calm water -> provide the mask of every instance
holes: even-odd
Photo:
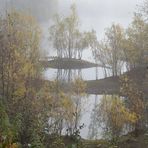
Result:
[[[82,69],[81,72],[83,80],[95,80],[96,78],[96,68],[89,68],[87,69]],[[45,79],[52,80],[56,79],[57,75],[57,71],[59,71],[57,69],[47,68],[45,71],[44,75]],[[104,78],[103,72],[102,68],[98,68],[98,79]],[[75,73],[73,69],[72,71],[74,73]],[[76,72],[77,74],[77,71]]]
[[[100,101],[100,98],[103,96],[99,95],[97,97],[94,95],[90,95],[86,98],[83,99],[86,99],[86,102],[84,106],[84,110],[82,112],[83,116],[82,114],[81,122],[83,125],[83,122],[85,126],[84,127],[81,131],[81,136],[86,139],[88,139],[89,129],[90,127],[91,129],[90,125],[92,121],[92,114],[94,109],[97,103],[98,105]],[[101,128],[99,129],[100,128],[95,129],[98,130],[98,134],[97,138],[101,138],[102,137],[101,134]]]
[[[96,96],[94,95],[90,95],[83,98],[82,97],[83,105],[82,114],[80,123],[83,124],[84,122],[84,127],[81,131],[81,135],[83,139],[84,138],[88,139],[89,129],[89,128],[91,121],[91,115],[94,108],[96,102],[98,104],[100,100],[101,96],[102,97],[101,95],[97,96],[97,99]],[[81,72],[81,73],[83,80],[95,80],[96,78],[96,68],[89,68],[87,69],[83,69]],[[45,70],[44,77],[45,79],[52,80],[56,79],[58,70],[49,68]],[[98,68],[98,79],[104,78],[103,72],[102,68]],[[98,138],[101,138],[101,133],[101,129],[97,129],[100,131],[100,135],[99,133]],[[72,77],[78,72],[76,71],[75,73],[72,69],[72,73],[74,73],[74,75]],[[94,99],[96,98],[96,100]]]

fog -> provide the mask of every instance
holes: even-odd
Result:
[[[138,10],[138,6],[143,3],[144,0],[74,0],[62,0],[62,2],[60,1],[59,0],[60,14],[63,13],[68,14],[71,3],[75,2],[77,6],[78,16],[79,14],[81,24],[81,28],[84,30],[89,30],[93,28],[95,30],[96,30],[98,38],[101,39],[102,39],[104,34],[104,30],[106,27],[110,27],[112,23],[118,23],[124,26],[125,27],[127,27],[131,21],[133,17],[133,13],[137,8]]]
[[[28,13],[33,16],[40,22],[45,22],[47,21],[57,12],[58,2],[57,0],[0,0],[0,5],[1,3],[0,7],[1,13],[4,13],[6,9],[8,10],[9,8],[9,10],[13,8],[14,9],[24,11],[26,13]]]
[[[51,44],[49,42],[49,32],[48,30],[51,24],[51,21],[54,15],[57,14],[66,16],[69,14],[70,8],[70,4],[75,3],[77,8],[77,12],[80,20],[80,29],[83,30],[89,30],[93,29],[96,30],[97,36],[99,40],[103,39],[104,37],[104,32],[106,28],[111,26],[112,23],[119,23],[125,28],[129,25],[132,20],[133,16],[133,12],[137,9],[138,9],[138,5],[142,4],[144,0],[90,0],[0,0],[0,13],[4,13],[6,9],[14,8],[19,10],[24,11],[35,17],[39,22],[41,26],[42,30],[42,44],[41,44],[43,51],[46,51],[46,53],[51,55],[55,55],[55,53],[53,52]],[[84,59],[88,59],[92,61],[91,53],[88,51],[84,51],[83,57]]]
[[[0,13],[4,13],[6,9],[14,8],[19,10],[24,11],[32,15],[42,24],[43,28],[46,33],[49,26],[49,21],[57,12],[61,15],[68,15],[70,6],[73,3],[75,3],[77,7],[77,11],[80,19],[80,28],[83,30],[89,30],[93,29],[96,30],[99,39],[103,38],[105,28],[110,26],[113,23],[118,23],[122,25],[126,28],[131,21],[133,16],[133,12],[137,9],[137,5],[138,5],[142,4],[144,0],[92,0],[40,0],[0,0]]]
[[[61,135],[63,128],[65,136],[72,128],[67,124],[73,124],[73,119],[75,123],[74,131],[80,131],[80,136],[85,139],[89,139],[90,128],[95,129],[97,138],[103,138],[103,129],[97,121],[99,114],[103,116],[107,119],[106,130],[110,126],[112,109],[114,117],[122,115],[119,119],[123,124],[119,130],[124,130],[128,118],[133,116],[135,122],[131,120],[128,126],[134,129],[134,125],[138,121],[138,117],[142,117],[146,107],[145,99],[141,91],[146,92],[148,87],[148,83],[144,83],[148,78],[146,74],[145,63],[140,61],[145,61],[145,50],[147,53],[147,31],[145,25],[138,27],[143,29],[141,34],[141,29],[135,36],[136,29],[131,31],[132,35],[126,34],[126,30],[133,20],[134,12],[138,12],[137,10],[144,0],[0,0],[0,15],[4,16],[13,10],[20,11],[35,18],[41,29],[41,40],[38,40],[38,32],[34,29],[28,30],[30,22],[26,18],[27,25],[23,24],[22,20],[18,21],[18,26],[15,27],[17,16],[13,23],[13,17],[6,17],[7,19],[2,19],[2,30],[0,27],[2,33],[0,43],[0,67],[2,72],[0,74],[0,110],[1,108],[1,101],[6,98],[4,112],[8,110],[8,115],[13,119],[20,111],[22,123],[26,126],[17,131],[24,133],[18,136],[20,140],[22,135],[28,137],[33,135],[34,129],[32,131],[27,127],[35,128],[34,124],[29,121],[33,118],[37,124],[47,122],[47,124],[36,128],[37,132],[43,131],[41,136],[45,134],[44,139],[48,135],[46,132],[52,133],[52,126],[59,127],[54,130],[59,130]],[[71,29],[75,19],[64,19],[66,23],[61,23],[54,32],[50,42],[49,38],[49,30],[52,24],[54,24],[53,19],[56,14],[64,18],[70,14],[70,8],[72,4],[76,4],[76,11],[80,21],[78,29]],[[125,30],[122,36],[122,29],[118,31],[110,32],[105,44],[97,44],[103,39],[106,28],[110,28],[113,23],[121,25]],[[102,100],[102,98],[105,93],[105,99],[110,98],[109,95],[113,95],[111,99],[120,100],[114,106],[110,99],[108,103],[104,102],[107,106],[101,104],[100,108],[108,114],[100,113],[97,107]],[[135,79],[140,80],[133,85],[129,85],[132,81],[128,82],[126,78],[119,83],[120,76],[125,76],[131,75]],[[83,31],[91,31],[92,29],[96,31],[96,36],[93,38],[88,38]],[[32,141],[31,137],[29,142],[24,138],[23,144],[29,145]],[[56,40],[57,46],[52,47],[52,38]],[[118,118],[111,123],[110,132],[118,119]],[[78,77],[78,84],[70,83]],[[128,84],[123,93],[120,88],[124,89],[124,83]],[[49,122],[49,118],[55,119],[55,123]],[[133,67],[138,69],[130,74]],[[41,83],[51,83],[45,87]],[[115,114],[113,109],[117,107],[116,112],[121,114]],[[124,95],[126,96],[126,101],[122,103]],[[136,86],[136,83],[141,84],[142,88]],[[81,79],[87,85],[82,86]],[[121,98],[115,97],[121,94],[123,95]],[[91,51],[96,50],[94,56]],[[126,115],[125,121],[121,118]],[[48,130],[44,132],[46,125]],[[78,129],[82,125],[85,127]],[[12,122],[11,126],[15,129]],[[83,50],[83,44],[89,44],[85,45]],[[122,136],[123,132],[118,135]],[[38,65],[42,65],[40,69]],[[126,90],[129,95],[127,97]],[[125,105],[129,100],[129,104]],[[106,132],[106,136],[110,135]],[[8,137],[0,135],[0,137]],[[134,53],[133,58],[131,53]],[[46,102],[46,97],[49,102]],[[131,104],[133,105],[130,111]],[[81,51],[83,54],[81,58]],[[79,86],[81,86],[82,93]],[[120,108],[124,110],[119,111]],[[97,126],[95,127],[95,121]],[[65,132],[65,126],[67,129]],[[128,87],[130,92],[128,92]]]

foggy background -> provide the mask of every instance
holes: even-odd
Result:
[[[56,0],[0,0],[0,7],[1,13],[5,13],[6,8],[7,9],[10,9],[15,8],[16,10],[20,10],[33,16],[40,22],[45,22],[49,20],[53,15],[54,14],[57,12],[58,1]]]
[[[118,23],[122,25],[123,27],[127,27],[130,22],[131,22],[133,15],[133,13],[137,7],[137,5],[139,5],[145,0],[0,0],[0,10],[1,14],[5,13],[5,9],[9,9],[12,7],[19,10],[24,11],[32,15],[37,19],[40,24],[43,31],[42,41],[42,45],[43,51],[47,51],[50,55],[54,55],[54,52],[48,40],[49,32],[48,30],[53,16],[58,13],[61,15],[65,15],[65,16],[69,14],[70,4],[75,3],[77,7],[77,12],[80,19],[80,26],[81,30],[85,30],[87,31],[92,29],[96,30],[98,39],[102,39],[104,35],[104,31],[106,27],[110,27],[112,23]],[[85,51],[83,59],[88,58],[86,59],[92,60],[91,55],[90,57],[90,52],[86,51]]]
[[[137,5],[139,5],[144,1],[142,0],[0,0],[0,12],[1,14],[5,14],[6,9],[11,9],[12,7],[19,10],[24,11],[35,17],[40,25],[42,29],[43,34],[42,37],[42,42],[41,44],[43,51],[51,56],[55,53],[50,44],[48,39],[49,35],[49,28],[52,23],[52,18],[57,12],[61,15],[65,15],[65,16],[69,14],[70,5],[75,2],[76,3],[78,15],[80,19],[80,26],[81,30],[85,30],[88,31],[92,29],[96,30],[98,39],[102,39],[104,35],[104,31],[106,27],[110,27],[112,23],[118,23],[122,25],[123,27],[127,27],[130,22],[131,22],[133,15],[133,13],[137,7]],[[82,130],[82,135],[83,137],[87,137],[88,132],[88,128],[90,121],[90,113],[93,108],[93,105],[95,101],[95,96],[90,96],[87,106],[88,109],[81,122],[85,122],[86,123],[86,127]],[[83,77],[86,80],[91,80],[95,78],[95,70],[96,69],[92,68],[91,69],[87,69],[82,71]],[[46,78],[51,80],[52,79],[57,76],[56,75],[56,70],[48,69],[45,74]],[[91,51],[85,50],[83,58],[88,60],[91,61],[93,60],[91,55]],[[103,74],[100,67],[99,72],[99,78],[103,78]]]

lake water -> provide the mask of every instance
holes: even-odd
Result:
[[[80,122],[82,125],[84,122],[84,127],[81,131],[81,137],[87,139],[88,139],[89,131],[90,124],[92,119],[91,118],[95,104],[98,104],[100,100],[100,98],[103,96],[99,95],[97,97],[94,95],[90,95],[84,98],[82,98],[83,100],[83,107],[82,114]],[[96,68],[90,68],[86,69],[83,69],[81,72],[81,73],[83,80],[95,80],[96,78]],[[49,68],[45,70],[44,74],[44,78],[49,80],[53,80],[56,79],[58,70],[56,69]],[[103,72],[102,68],[98,68],[98,79],[104,78]],[[101,138],[101,129],[98,129],[99,132],[98,137],[99,138]],[[74,74],[76,73],[72,71]]]
[[[83,80],[95,80],[96,78],[96,68],[88,68],[86,69],[82,69],[81,72]],[[52,80],[56,79],[57,75],[57,71],[59,71],[57,69],[47,68],[44,73],[44,78],[48,80]],[[100,79],[104,78],[103,72],[102,68],[98,68],[98,79]],[[74,70],[71,71],[74,73]]]
[[[90,126],[91,122],[93,125],[93,129],[95,126],[95,124],[93,122],[96,120],[93,117],[94,113],[93,115],[96,106],[97,106],[98,103],[99,105],[100,99],[102,96],[100,95],[96,96],[94,95],[90,95],[86,98],[83,99],[86,99],[86,102],[84,106],[84,111],[82,111],[82,117],[80,122],[81,122],[82,125],[84,122],[84,127],[81,131],[81,134],[82,138],[89,139],[90,130],[92,130],[92,127]],[[98,128],[94,130],[97,130],[98,132],[97,137],[98,139],[102,137],[101,132],[102,134],[101,129],[101,128],[96,127]]]

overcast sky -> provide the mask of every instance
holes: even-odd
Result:
[[[7,5],[12,4],[10,5],[15,5],[16,8],[22,9],[27,11],[30,10],[30,13],[36,17],[40,22],[44,31],[43,30],[44,35],[43,44],[45,49],[49,49],[48,44],[49,46],[49,42],[47,41],[49,24],[49,20],[51,20],[51,16],[57,13],[61,14],[68,15],[68,14],[70,10],[70,6],[74,1],[76,4],[78,13],[80,20],[81,25],[80,26],[82,30],[87,30],[87,31],[92,29],[96,30],[97,34],[99,40],[103,38],[104,34],[104,30],[106,27],[110,27],[112,23],[118,23],[122,25],[126,28],[131,21],[133,16],[133,12],[136,10],[137,6],[142,4],[144,0],[0,0],[0,11],[2,12]]]
[[[26,14],[27,12],[30,16],[30,14],[34,17],[40,22],[44,22],[50,19],[53,14],[57,12],[58,0],[0,0],[0,12],[3,14],[5,14],[6,8],[7,10],[11,10],[11,8],[13,8],[17,10],[25,11]]]
[[[137,6],[138,5],[142,4],[143,0],[59,0],[60,13],[68,13],[69,8],[71,3],[75,2],[77,6],[78,14],[80,18],[81,22],[81,28],[89,30],[92,28],[96,30],[97,31],[97,35],[99,38],[103,38],[104,28],[108,27],[113,23],[118,23],[124,26],[126,28],[131,21],[133,16],[133,12],[136,10]]]
[[[51,20],[51,15],[54,15],[54,13],[58,13],[68,15],[69,11],[70,5],[75,2],[77,7],[78,14],[80,18],[81,24],[81,29],[86,30],[91,30],[92,28],[96,30],[99,38],[102,38],[104,32],[104,28],[109,27],[114,21],[114,23],[118,23],[124,26],[125,28],[130,23],[132,19],[133,13],[136,9],[137,5],[138,5],[142,4],[144,0],[0,0],[0,12],[4,11],[5,7],[12,5],[16,8],[17,8],[28,11],[34,16],[43,24],[47,27],[48,21],[50,18]]]
[[[112,23],[118,23],[122,25],[122,26],[126,28],[130,23],[132,20],[134,11],[136,11],[137,7],[137,5],[141,5],[142,4],[144,0],[59,0],[58,3],[58,13],[61,14],[68,15],[68,14],[70,10],[70,5],[74,2],[76,3],[77,9],[78,14],[80,19],[80,26],[82,30],[87,30],[87,31],[92,29],[96,30],[98,38],[100,41],[104,36],[104,32],[105,28],[110,27]],[[44,26],[43,24],[46,33],[47,32],[46,27],[47,29],[49,25],[48,23],[44,23]],[[88,58],[89,53],[85,53],[86,57],[84,58]],[[47,45],[47,40],[45,44]]]

